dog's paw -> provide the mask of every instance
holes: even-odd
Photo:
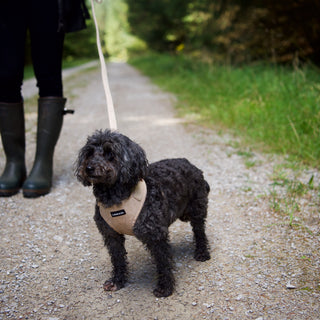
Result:
[[[195,253],[194,258],[196,261],[200,261],[203,262],[211,259],[210,253],[206,250],[205,251],[197,252]]]
[[[170,288],[156,287],[158,288],[154,289],[153,293],[156,297],[160,298],[161,297],[167,297],[171,295],[172,295],[173,291],[174,290]]]
[[[104,283],[103,288],[106,291],[116,291],[120,289],[120,287],[115,284],[112,280],[108,280]]]

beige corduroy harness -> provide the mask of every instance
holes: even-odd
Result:
[[[134,225],[139,215],[144,203],[146,198],[147,190],[146,184],[144,180],[140,180],[132,193],[128,199],[124,200],[121,204],[106,208],[99,201],[98,205],[100,210],[100,214],[110,227],[120,234],[134,235],[133,230]]]

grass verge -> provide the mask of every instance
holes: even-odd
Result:
[[[320,186],[315,185],[314,181],[314,177],[313,173],[307,181],[303,182],[297,177],[289,177],[286,171],[280,167],[274,171],[273,182],[271,186],[270,195],[268,196],[270,208],[276,213],[284,216],[289,226],[295,228],[303,228],[312,235],[313,233],[310,229],[305,226],[309,225],[314,227],[319,224],[320,192]],[[319,236],[319,228],[314,228],[316,230],[315,235]]]
[[[154,82],[165,90],[173,93],[179,98],[178,107],[183,113],[208,125],[223,129],[227,129],[242,137],[244,141],[265,151],[288,155],[295,159],[315,167],[320,167],[320,72],[312,67],[296,70],[280,66],[268,65],[256,65],[237,67],[210,64],[199,62],[183,56],[176,56],[161,54],[149,54],[133,58],[129,62],[151,78]]]

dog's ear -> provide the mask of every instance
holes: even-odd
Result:
[[[121,168],[120,178],[122,183],[126,183],[132,179],[136,180],[140,180],[144,178],[146,174],[147,170],[148,163],[145,152],[138,144],[128,139],[127,144],[124,148],[123,153],[122,151],[123,157],[123,164]]]
[[[140,179],[141,179],[145,178],[147,171],[148,163],[145,152],[142,148],[140,148],[139,155],[140,156],[136,159],[138,163],[138,167],[139,175]]]
[[[79,151],[78,157],[74,164],[74,173],[78,181],[82,183],[85,186],[90,186],[92,185],[88,180],[87,182],[84,165],[85,160],[87,157],[87,151],[85,147]]]

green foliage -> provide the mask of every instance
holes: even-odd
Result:
[[[34,77],[34,73],[33,68],[31,64],[29,64],[25,66],[24,71],[24,78],[25,80],[30,78]]]
[[[113,58],[124,60],[128,59],[128,51],[135,49],[145,49],[145,44],[139,39],[130,34],[130,29],[127,18],[128,12],[128,6],[125,0],[119,0],[115,1],[109,0],[104,0],[103,2],[95,6],[104,52],[109,56]]]
[[[295,176],[293,178],[288,176],[288,172],[284,170],[275,170],[273,178],[272,190],[270,192],[269,200],[271,209],[275,212],[283,215],[289,219],[288,223],[290,227],[299,226],[303,226],[303,220],[306,218],[303,214],[305,205],[309,206],[309,212],[313,206],[314,213],[318,213],[320,204],[320,186],[314,186],[314,175],[311,175],[307,183],[304,183]],[[308,230],[306,231],[310,232],[312,231]]]
[[[132,32],[145,41],[146,41],[150,48],[162,50],[174,49],[175,46],[183,42],[186,37],[186,31],[183,19],[187,14],[188,6],[191,0],[177,0],[173,1],[163,0],[154,1],[134,0],[127,0],[129,7],[129,13],[128,17],[131,27]]]
[[[275,62],[287,62],[298,64],[300,60],[311,59],[315,62],[320,63],[320,2],[316,0],[292,0],[289,5],[286,1],[270,0],[250,0],[246,1],[240,0],[159,0],[155,1],[145,0],[127,0],[129,7],[129,20],[132,32],[145,41],[151,49],[162,51],[185,50],[203,58],[239,63],[261,60],[267,60]]]
[[[271,65],[256,65],[236,67],[198,62],[183,56],[176,56],[152,54],[147,56],[133,59],[132,64],[140,69],[166,90],[175,93],[179,98],[179,107],[184,112],[207,123],[223,128],[229,128],[245,138],[247,142],[261,147],[265,150],[282,154],[288,154],[302,161],[316,166],[320,166],[320,76],[318,71],[311,67],[295,70],[289,68]]]
[[[220,61],[236,64],[262,60],[299,65],[301,61],[311,60],[316,63],[320,63],[320,0],[292,0],[289,6],[286,1],[268,0],[227,0],[130,0],[104,0],[100,3],[95,3],[104,53],[108,56],[125,59],[132,50],[143,50],[147,47],[159,51],[182,51],[207,61]],[[70,60],[80,58],[97,58],[93,19],[87,21],[88,28],[79,32],[67,34],[65,44],[64,57]],[[31,62],[30,54],[27,54],[27,63]]]
[[[87,28],[83,30],[71,33],[67,33],[65,37],[64,48],[63,56],[65,60],[71,61],[77,59],[82,59],[86,58],[97,59],[97,51],[94,25],[92,20],[86,20]]]

